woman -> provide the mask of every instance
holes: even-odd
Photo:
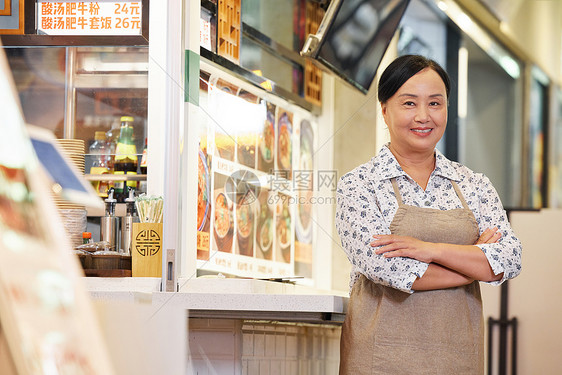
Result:
[[[343,176],[338,183],[336,225],[344,249],[352,265],[350,302],[342,332],[340,374],[484,374],[483,319],[479,280],[497,285],[518,275],[521,269],[521,243],[513,233],[496,191],[486,177],[444,157],[435,147],[445,131],[450,84],[448,74],[435,62],[420,56],[408,55],[395,59],[384,72],[379,81],[378,94],[383,116],[390,134],[390,143],[384,146],[376,157]]]

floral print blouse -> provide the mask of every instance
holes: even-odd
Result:
[[[354,284],[361,274],[377,283],[411,293],[412,283],[426,272],[428,264],[414,259],[401,257],[388,258],[375,254],[376,247],[371,247],[372,236],[378,234],[391,234],[389,227],[399,206],[390,180],[395,177],[404,204],[443,210],[462,208],[462,204],[451,183],[451,179],[457,183],[469,207],[474,214],[481,233],[488,228],[498,227],[502,235],[497,243],[476,245],[484,252],[494,273],[504,273],[502,280],[490,283],[497,285],[518,275],[521,270],[522,245],[512,230],[498,195],[488,178],[480,173],[476,173],[461,164],[449,160],[436,149],[436,166],[430,177],[425,191],[403,171],[387,144],[381,150],[378,155],[341,177],[338,183],[337,194],[336,226],[344,250],[352,265],[350,287]]]

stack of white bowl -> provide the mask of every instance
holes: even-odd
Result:
[[[79,246],[82,242],[82,233],[86,231],[87,223],[87,212],[84,206],[67,201],[60,196],[53,194],[53,198],[73,247]],[[85,164],[85,141],[78,139],[58,139],[58,144],[71,162],[76,166],[80,173],[84,174]]]

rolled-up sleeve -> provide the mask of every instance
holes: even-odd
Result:
[[[374,282],[410,293],[413,283],[418,277],[422,277],[427,269],[428,264],[414,259],[398,257],[394,258],[388,258],[375,254],[376,247],[369,246],[375,234],[390,234],[389,227],[378,206],[374,190],[368,181],[357,177],[355,173],[351,172],[339,179],[337,191],[336,228],[341,240],[342,246],[352,266],[352,284],[354,273],[361,273]]]
[[[477,183],[479,196],[479,208],[480,214],[478,220],[480,230],[480,234],[485,230],[489,228],[497,227],[502,235],[498,242],[490,244],[482,244],[476,245],[484,252],[493,271],[497,275],[503,272],[503,278],[499,281],[491,282],[489,284],[498,285],[508,279],[516,277],[521,271],[522,244],[513,231],[497,192],[487,177],[479,174]]]

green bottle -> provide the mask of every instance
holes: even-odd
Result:
[[[119,137],[115,152],[114,175],[124,175],[137,174],[138,159],[136,146],[133,140],[133,129],[132,124],[134,120],[133,117],[127,116],[121,116],[121,125]],[[125,195],[127,191],[126,186],[129,186],[134,189],[137,189],[137,181],[116,181],[114,185],[115,189],[115,193],[119,196]]]

